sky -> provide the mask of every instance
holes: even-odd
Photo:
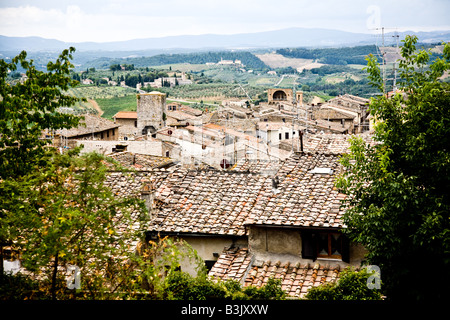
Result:
[[[421,31],[450,30],[450,0],[392,0],[384,1],[344,0],[209,0],[44,0],[0,0],[0,35],[9,36],[36,36],[68,42],[104,42],[181,35],[250,33],[297,27],[334,29],[362,33],[376,33],[382,26],[387,31]]]

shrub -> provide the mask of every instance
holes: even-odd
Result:
[[[368,284],[368,278],[374,274],[368,272],[366,268],[364,268],[359,271],[355,271],[349,267],[341,273],[340,278],[337,283],[329,283],[314,287],[309,290],[306,296],[306,299],[313,300],[380,300],[382,296],[380,290],[374,289],[369,289]]]

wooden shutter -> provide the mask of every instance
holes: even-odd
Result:
[[[301,235],[302,241],[302,258],[307,259],[311,259],[314,261],[316,260],[317,256],[316,236],[313,232],[309,231],[302,231]]]

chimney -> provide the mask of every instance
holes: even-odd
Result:
[[[154,196],[154,189],[153,184],[149,181],[147,180],[143,182],[143,186],[141,190],[141,198],[144,202],[147,209],[147,215],[143,218],[146,220],[150,220],[152,217],[153,206]]]
[[[279,180],[278,176],[274,176],[276,177],[272,178],[272,190],[274,194],[276,194],[280,192],[278,189],[279,181]]]

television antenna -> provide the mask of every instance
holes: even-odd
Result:
[[[237,83],[239,87],[238,87],[234,89],[233,90],[233,91],[241,89],[246,95],[247,97],[250,101],[251,102],[253,101],[249,94],[248,93],[245,89],[244,86],[248,86],[248,84],[245,84],[243,87],[238,81]]]
[[[377,51],[378,56],[380,56],[382,60],[383,87],[383,94],[386,95],[386,90],[387,80],[393,80],[393,89],[394,93],[397,89],[396,87],[397,79],[397,70],[396,66],[397,60],[393,61],[393,68],[394,78],[387,78],[387,70],[386,70],[388,62],[386,57],[387,53],[385,39],[386,35],[385,34],[385,30],[394,30],[395,33],[391,37],[395,39],[395,43],[396,47],[395,54],[399,56],[399,35],[396,28],[388,28],[382,27],[380,28],[376,28],[373,30],[381,30],[381,39],[382,43],[380,47],[377,41],[376,45]]]

